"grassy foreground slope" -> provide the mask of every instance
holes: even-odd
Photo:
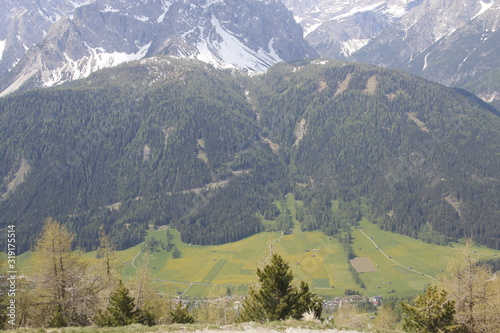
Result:
[[[116,333],[125,333],[134,332],[149,333],[156,332],[160,333],[171,332],[194,332],[217,333],[232,333],[236,332],[257,333],[267,332],[270,333],[275,333],[287,331],[292,331],[298,333],[320,333],[324,332],[335,333],[361,333],[360,331],[354,330],[336,329],[334,325],[327,323],[308,322],[293,320],[265,323],[250,323],[236,324],[219,327],[217,326],[202,324],[176,324],[158,325],[150,327],[138,324],[134,324],[126,326],[116,327],[77,327],[59,328],[56,332],[63,333],[93,333],[97,332]],[[6,332],[25,332],[29,333],[34,332],[54,332],[56,329],[26,328],[21,328],[16,330],[9,330]]]

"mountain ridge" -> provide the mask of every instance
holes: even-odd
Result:
[[[500,105],[500,84],[497,79],[500,11],[500,0],[458,2],[421,0],[393,0],[386,2],[367,0],[292,1],[235,0],[228,2],[209,0],[183,1],[147,0],[135,3],[115,0],[43,1],[34,3],[24,0],[18,3],[6,2],[0,17],[0,95],[5,95],[21,88],[47,87],[83,77],[96,70],[160,54],[166,54],[199,59],[221,68],[240,70],[250,74],[264,71],[276,62],[319,57],[352,60],[401,69],[448,86],[455,86],[468,90],[494,106]]]
[[[27,250],[37,228],[45,217],[51,216],[66,223],[78,234],[77,241],[82,248],[93,249],[101,225],[124,248],[142,241],[143,231],[151,224],[176,226],[185,242],[196,244],[217,244],[239,239],[264,230],[258,214],[272,216],[272,203],[289,192],[305,204],[298,218],[304,230],[321,230],[329,235],[339,237],[355,226],[361,214],[384,229],[434,241],[444,242],[470,236],[479,243],[499,248],[498,224],[492,222],[500,209],[494,195],[500,185],[498,172],[500,116],[465,94],[396,70],[383,69],[364,64],[322,60],[281,63],[270,68],[265,75],[241,76],[229,70],[223,71],[203,62],[157,56],[92,73],[88,78],[58,87],[15,94],[0,99],[1,176],[3,180],[0,223],[2,227],[13,221],[30,221],[19,223],[19,248]],[[8,193],[10,181],[24,161],[31,169],[23,182]],[[338,200],[346,210],[343,214],[333,213],[331,200]],[[275,221],[276,228],[287,232],[290,221]]]
[[[42,29],[32,36],[22,30],[18,31],[8,26],[2,27],[8,35],[4,40],[2,52],[5,56],[0,61],[0,77],[4,77],[1,87],[3,96],[25,85],[46,87],[85,77],[95,70],[159,54],[166,54],[199,59],[219,67],[259,73],[278,61],[312,57],[316,56],[315,51],[303,40],[301,27],[295,23],[291,14],[280,2],[259,0],[209,1],[204,0],[190,1],[142,1],[138,3],[114,0],[73,2],[60,0],[61,5],[66,11],[54,10],[50,13],[43,13],[41,9],[32,4],[23,8],[23,3],[17,7],[11,4],[11,9],[20,11],[16,22],[7,24],[18,24],[28,16],[34,16],[31,29]],[[28,44],[15,44],[12,40],[26,40]],[[15,20],[5,13],[10,21]],[[15,54],[17,59],[12,59],[11,54]]]

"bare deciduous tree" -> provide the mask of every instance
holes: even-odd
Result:
[[[165,316],[167,311],[165,302],[158,295],[154,281],[155,281],[151,271],[150,263],[152,259],[152,254],[148,251],[143,251],[142,258],[142,262],[139,266],[136,275],[130,283],[132,295],[134,296],[136,304],[136,309],[145,314],[151,315],[154,319],[156,321]]]
[[[30,276],[33,284],[32,314],[31,318],[35,326],[42,326],[55,322],[76,325],[87,325],[95,315],[96,307],[98,303],[97,294],[101,287],[97,276],[89,272],[87,263],[75,252],[71,250],[74,234],[70,233],[65,226],[49,217],[45,222],[42,233],[35,245],[33,255],[33,272]],[[54,322],[54,316],[59,318]]]
[[[480,332],[500,332],[500,317],[498,311],[500,307],[500,279],[493,274],[490,268],[480,262],[471,252],[472,240],[467,240],[465,248],[458,257],[453,259],[448,268],[448,274],[441,276],[439,282],[440,286],[448,292],[448,299],[455,301],[456,307],[455,319],[463,328],[467,332],[473,333]]]
[[[106,309],[110,304],[110,298],[118,287],[119,277],[116,267],[115,254],[116,246],[105,232],[103,228],[101,228],[99,234],[99,246],[96,252],[96,256],[100,260],[95,270],[99,276],[101,280],[102,289],[100,294],[101,296],[101,308]]]

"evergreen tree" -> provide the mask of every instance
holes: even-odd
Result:
[[[156,323],[156,317],[153,310],[150,306],[146,306],[137,310],[137,322],[144,325],[151,326],[155,325]]]
[[[65,317],[63,315],[61,309],[62,308],[58,305],[51,319],[49,320],[48,325],[50,327],[57,328],[62,327],[66,327],[67,325],[67,321]]]
[[[172,258],[180,258],[182,254],[180,250],[176,247],[178,246],[174,246],[172,252]]]
[[[168,228],[166,235],[167,242],[165,247],[166,251],[171,251],[174,244],[172,243],[173,237],[171,234],[169,229]]]
[[[280,255],[273,254],[270,264],[261,269],[257,269],[257,274],[259,278],[260,288],[251,288],[247,297],[244,303],[240,321],[261,321],[259,322],[282,320],[291,317],[299,320],[305,312],[312,310],[318,318],[321,316],[322,306],[322,300],[314,294],[310,293],[308,284],[302,281],[299,289],[293,286],[292,287],[293,273],[289,270],[289,266]]]
[[[403,312],[406,314],[403,325],[403,329],[408,332],[434,333],[449,332],[456,332],[459,327],[453,323],[453,317],[455,313],[455,302],[446,300],[447,293],[443,289],[440,293],[437,288],[438,287],[429,286],[423,295],[418,295],[415,300],[415,306],[402,302],[401,304]]]
[[[101,327],[106,326],[125,326],[137,322],[136,317],[136,313],[134,299],[129,295],[129,291],[120,280],[118,287],[118,289],[111,298],[110,305],[105,312],[99,312],[96,318],[96,324]]]
[[[194,323],[194,319],[192,315],[190,314],[188,309],[189,305],[182,306],[182,302],[179,301],[176,306],[171,312],[172,322],[173,323],[187,324]]]
[[[302,318],[305,312],[310,312],[314,313],[315,318],[319,319],[321,317],[322,309],[322,299],[318,296],[310,292],[309,286],[305,281],[301,281],[299,289],[297,295],[296,300],[297,298],[296,304],[292,312],[291,317],[296,318]]]

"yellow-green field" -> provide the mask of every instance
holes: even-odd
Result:
[[[395,290],[394,296],[410,296],[419,293],[443,271],[452,257],[457,254],[461,246],[456,244],[452,247],[432,245],[404,236],[380,230],[377,226],[363,220],[360,229],[353,230],[353,246],[358,257],[368,257],[378,271],[360,273],[361,278],[367,286],[367,290],[360,289],[354,282],[348,269],[345,253],[337,240],[329,237],[318,231],[310,232],[301,232],[299,228],[295,228],[293,234],[283,236],[279,233],[264,232],[236,242],[215,246],[198,246],[181,243],[175,230],[170,230],[175,236],[174,241],[182,253],[182,258],[173,259],[169,252],[157,252],[152,263],[155,278],[159,280],[162,292],[172,294],[185,292],[182,296],[201,297],[216,293],[226,292],[228,286],[233,293],[245,293],[256,281],[256,268],[262,266],[270,252],[270,248],[288,261],[296,279],[308,282],[314,292],[326,296],[342,295],[345,289],[355,289],[368,296],[381,295],[388,296],[390,291]],[[128,276],[134,271],[131,261],[139,251],[139,247],[135,247],[126,257],[122,257],[124,274]],[[475,247],[478,256],[486,257],[500,254],[500,252],[483,247]],[[150,236],[160,239],[166,234],[165,230],[150,232]],[[140,260],[140,254],[135,261],[136,266]],[[372,243],[372,239],[381,249],[380,250]],[[390,258],[384,256],[381,250]]]
[[[409,296],[421,291],[427,284],[431,284],[446,268],[452,257],[457,256],[464,246],[459,244],[452,244],[453,247],[433,245],[402,235],[380,230],[377,226],[362,219],[360,224],[361,228],[353,230],[352,235],[354,239],[353,246],[355,252],[358,257],[368,257],[374,265],[378,265],[375,272],[360,273],[360,277],[367,286],[367,294],[371,295],[376,294],[387,295],[393,288],[399,296]],[[480,258],[486,258],[500,256],[500,251],[476,245],[472,250],[476,252],[474,255]],[[380,248],[376,247],[373,242]]]
[[[271,250],[281,255],[288,261],[297,281],[304,280],[310,284],[312,291],[324,296],[342,296],[347,288],[357,290],[368,296],[381,295],[411,296],[422,292],[426,285],[432,283],[462,246],[455,243],[453,247],[432,245],[404,236],[384,231],[365,220],[360,221],[360,229],[352,229],[353,249],[358,257],[366,257],[376,267],[376,271],[359,273],[360,277],[367,286],[366,291],[358,287],[352,278],[344,251],[338,241],[318,231],[302,232],[294,218],[295,227],[292,234],[286,236],[276,232],[265,232],[231,243],[213,246],[190,245],[180,241],[180,236],[176,230],[168,229],[173,237],[172,241],[182,253],[181,258],[172,258],[171,252],[162,250],[153,254],[151,265],[160,293],[194,298],[218,296],[229,289],[233,294],[244,294],[257,281],[256,272],[257,267],[262,267],[269,255]],[[141,251],[142,243],[129,249],[117,252],[116,263],[125,280],[133,276],[141,262],[142,255]],[[490,249],[483,247],[474,247],[475,255],[486,258],[500,256],[500,251]],[[167,229],[152,230],[147,235],[165,243]],[[18,257],[19,270],[28,269],[30,258],[30,252]],[[302,203],[294,200],[293,196],[288,195],[285,202],[294,217],[295,205]],[[84,255],[91,261],[95,261],[95,254],[91,252]]]
[[[154,253],[152,263],[154,276],[158,281],[161,293],[176,294],[186,292],[183,296],[200,297],[219,292],[226,292],[229,286],[231,292],[243,294],[257,281],[256,272],[257,267],[261,267],[269,256],[270,250],[280,254],[289,262],[297,281],[304,280],[310,284],[316,292],[326,295],[342,294],[345,288],[357,288],[350,276],[344,252],[336,239],[331,239],[320,232],[301,232],[296,228],[294,233],[290,235],[284,235],[274,232],[264,232],[236,242],[214,246],[205,246],[191,245],[180,242],[178,233],[170,228],[170,232],[174,237],[174,242],[182,253],[182,258],[173,259],[170,252],[162,251]],[[140,265],[142,254],[137,255],[140,251],[140,245],[118,253],[118,260],[122,267],[123,275],[127,277],[132,276],[136,266]],[[166,229],[149,232],[149,236],[166,242]]]

